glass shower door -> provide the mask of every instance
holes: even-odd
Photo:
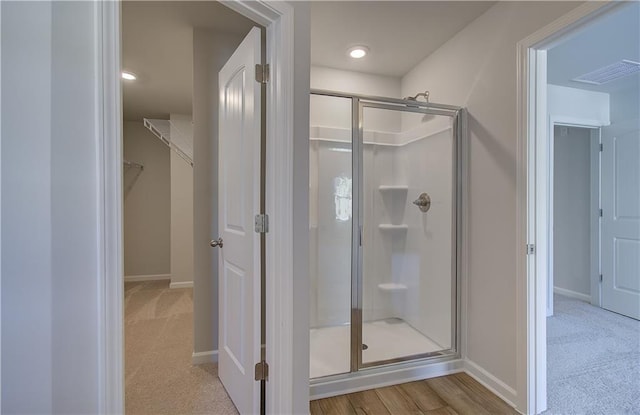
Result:
[[[360,202],[358,208],[361,230],[361,242],[359,278],[361,331],[355,338],[361,342],[359,368],[448,353],[455,349],[456,289],[457,256],[456,233],[457,162],[456,129],[452,116],[404,105],[364,102],[360,104],[360,135],[361,171],[359,183]]]
[[[309,199],[310,288],[310,378],[316,378],[349,372],[351,368],[351,331],[352,231],[353,220],[352,201],[352,99],[312,94],[310,104],[310,166]]]

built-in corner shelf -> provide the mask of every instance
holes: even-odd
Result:
[[[381,291],[392,292],[406,291],[407,290],[407,286],[403,284],[393,283],[383,283],[378,285],[378,287]]]
[[[380,230],[386,232],[405,232],[409,229],[407,224],[397,224],[399,225],[391,224],[380,224],[379,227]]]
[[[382,192],[404,192],[408,191],[408,185],[380,185],[379,187],[379,191]]]

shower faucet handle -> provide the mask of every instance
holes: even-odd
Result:
[[[414,205],[418,206],[421,212],[427,212],[430,208],[431,204],[431,200],[429,195],[426,193],[421,193],[418,198],[414,201],[413,202]]]

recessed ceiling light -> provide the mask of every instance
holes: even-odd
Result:
[[[363,46],[356,46],[349,49],[349,54],[352,58],[357,59],[358,59],[362,58],[366,56],[369,50],[367,47]]]
[[[121,75],[123,79],[128,80],[136,80],[137,78],[135,74],[130,72],[124,71],[123,71]]]

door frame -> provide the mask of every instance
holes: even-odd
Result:
[[[270,65],[270,81],[267,87],[266,211],[275,225],[266,236],[266,319],[267,337],[266,344],[267,360],[271,369],[266,393],[267,413],[293,413],[300,400],[309,398],[294,395],[295,384],[308,381],[307,370],[293,367],[291,357],[294,353],[293,243],[294,231],[293,193],[294,83],[294,7],[288,3],[268,0],[249,1],[237,0],[221,3],[267,28],[266,62]],[[124,413],[123,256],[122,175],[122,95],[120,78],[121,66],[121,28],[120,1],[101,1],[96,8],[96,98],[98,127],[96,132],[100,141],[97,157],[100,187],[99,191],[100,279],[98,297],[100,312],[99,324],[100,363],[99,414]]]
[[[547,409],[546,338],[546,329],[548,250],[548,166],[541,166],[539,161],[548,161],[548,157],[537,158],[537,154],[548,154],[548,122],[546,96],[546,51],[577,31],[586,27],[599,17],[624,4],[618,1],[609,0],[602,2],[589,2],[579,6],[565,15],[519,42],[516,47],[517,57],[517,120],[516,237],[518,248],[516,282],[517,365],[516,370],[517,409],[524,414],[537,414]]]

